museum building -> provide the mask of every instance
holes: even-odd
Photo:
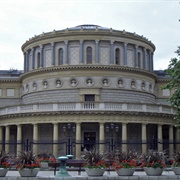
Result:
[[[173,92],[161,89],[169,80],[168,76],[162,71],[154,71],[153,66],[153,57],[155,50],[155,45],[148,39],[135,33],[107,28],[96,25],[89,25],[87,24],[61,30],[55,30],[35,36],[26,41],[22,46],[22,50],[24,55],[24,70],[0,70],[0,149],[5,149],[6,152],[15,153],[24,149],[31,150],[36,153],[47,152],[57,156],[69,154],[73,154],[75,158],[80,158],[81,152],[84,148],[89,149],[96,147],[103,151],[109,151],[117,148],[121,148],[125,151],[129,149],[145,152],[149,149],[155,148],[159,150],[168,149],[170,154],[176,149],[177,150],[178,146],[175,142],[179,142],[179,132],[175,125],[174,117],[175,111],[169,105],[167,99]]]

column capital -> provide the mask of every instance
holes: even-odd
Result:
[[[99,42],[98,38],[97,40],[96,38],[95,43],[98,44]]]
[[[66,40],[63,42],[67,45],[68,44],[68,40]]]
[[[114,44],[114,40],[111,40],[110,43],[112,46]]]
[[[139,46],[137,45],[135,45],[135,47],[137,50]]]
[[[39,46],[42,50],[43,46],[43,45],[39,45]]]
[[[127,46],[128,43],[125,43],[124,41],[124,46]]]
[[[34,51],[34,48],[32,46],[31,51]]]
[[[53,42],[50,43],[52,47],[53,46],[56,44]]]
[[[83,40],[79,40],[81,44],[85,41]]]

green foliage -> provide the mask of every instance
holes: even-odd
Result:
[[[172,58],[168,67],[169,68],[164,71],[170,76],[170,78],[169,82],[161,89],[167,89],[172,90],[175,92],[170,96],[169,101],[172,107],[176,108],[177,111],[176,114],[175,118],[177,126],[180,126],[180,45],[175,53],[177,54],[177,58]]]

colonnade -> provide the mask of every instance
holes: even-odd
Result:
[[[142,47],[143,51],[143,55],[142,59],[143,69],[147,69],[152,72],[153,72],[153,52],[141,46],[134,44],[135,54],[134,56],[135,58],[134,66],[137,68],[139,66],[138,63],[138,48],[141,47]],[[44,67],[44,63],[43,61],[44,59],[43,54],[43,50],[46,45],[44,44],[43,46],[42,44],[38,46],[40,47],[33,47],[25,52],[24,53],[24,72],[28,72],[30,70],[29,63],[29,56],[31,52],[32,60],[32,69],[35,69],[35,64],[37,60],[35,56],[35,49],[39,48],[38,52],[40,53],[40,68]],[[68,48],[69,42],[70,41],[66,40],[62,43],[64,43],[63,48],[64,57],[63,60],[63,64],[67,65],[69,63],[68,60],[68,53],[69,55]],[[115,41],[111,40],[109,41],[110,45],[110,64],[115,64]],[[79,56],[79,64],[86,64],[84,58],[84,40],[79,40],[80,53]],[[50,43],[51,47],[51,65],[54,66],[56,65],[55,52],[56,45],[55,41]],[[101,63],[99,61],[99,44],[100,40],[96,38],[95,43],[95,63],[97,64]],[[123,57],[124,57],[122,66],[126,66],[128,65],[127,56],[127,50],[128,44],[123,42]],[[147,66],[148,63],[148,68]],[[148,55],[148,59],[147,57]]]
[[[76,122],[76,142],[75,149],[76,157],[78,160],[81,156],[81,152],[82,134],[81,135],[82,130],[82,126],[81,122]],[[105,133],[105,123],[101,122],[99,124],[99,148],[101,152],[105,151],[105,138],[106,140]],[[142,123],[141,126],[141,138],[142,142],[146,142],[141,144],[142,153],[145,153],[147,150],[147,143],[146,145],[147,139],[147,124]],[[22,140],[22,124],[18,124],[17,127],[17,151],[21,151],[22,149],[22,144],[20,143]],[[10,141],[10,125],[6,125],[8,126],[5,126],[5,143],[6,141],[5,148],[6,152],[9,152],[10,148],[10,144],[7,143]],[[172,125],[169,125],[169,142],[173,142],[174,138],[174,133],[176,134],[176,140],[179,140],[179,131],[176,127],[176,132],[172,131],[174,130]],[[127,123],[122,123],[122,142],[126,142],[128,141],[127,130]],[[53,142],[57,142],[59,137],[58,136],[58,131],[59,131],[58,127],[58,123],[53,123]],[[38,141],[38,124],[36,123],[37,124],[33,124],[33,141],[36,142]],[[162,141],[163,139],[162,134],[162,124],[158,124],[157,127],[157,135],[158,141]],[[56,157],[58,154],[58,144],[53,144],[53,153]],[[169,146],[169,153],[171,156],[174,151],[174,145],[170,143]],[[3,140],[3,128],[1,125],[0,130],[0,142],[4,141]],[[38,145],[34,143],[33,148],[33,152],[38,152]],[[122,143],[122,149],[127,152],[127,145],[126,143]],[[161,151],[163,150],[163,146],[162,143],[158,143],[158,150]],[[176,149],[179,148],[179,145],[176,145]],[[0,144],[0,149],[2,149],[2,144]]]

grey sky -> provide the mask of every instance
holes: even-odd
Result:
[[[35,35],[41,34],[42,32],[46,32],[63,29],[83,24],[93,24],[115,29],[120,30],[126,29],[124,30],[131,32],[135,32],[140,35],[144,36],[150,40],[155,44],[156,48],[154,56],[154,69],[162,70],[168,67],[169,62],[172,57],[176,57],[175,51],[180,44],[180,1],[174,0],[165,0],[161,1],[155,0],[87,0],[80,1],[74,0],[32,0],[0,0],[0,70],[9,70],[10,68],[19,69],[19,70],[23,69],[23,54],[21,50],[21,45],[27,40]]]

